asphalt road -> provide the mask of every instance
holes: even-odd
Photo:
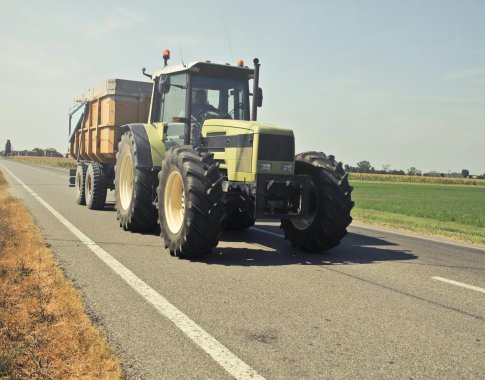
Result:
[[[0,167],[11,184],[10,192],[21,199],[32,213],[66,273],[82,293],[92,318],[103,327],[131,377],[143,379],[226,379],[234,378],[298,379],[381,378],[417,379],[485,379],[485,250],[371,229],[353,226],[340,246],[322,256],[293,251],[290,244],[283,239],[276,223],[262,222],[247,232],[224,235],[216,252],[198,261],[183,260],[169,256],[156,230],[145,234],[125,232],[119,227],[112,201],[101,211],[92,211],[74,203],[74,189],[68,187],[65,171],[0,160]]]

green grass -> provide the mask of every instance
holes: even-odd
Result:
[[[354,188],[353,197],[355,207],[352,214],[355,219],[370,223],[375,223],[462,240],[485,245],[485,187],[429,184],[390,183],[359,181],[350,182]]]

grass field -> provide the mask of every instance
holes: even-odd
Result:
[[[85,312],[81,298],[72,285],[66,280],[53,255],[31,217],[20,201],[9,195],[6,190],[7,184],[0,170],[0,379],[118,379],[123,377],[121,366],[100,329],[93,325]]]
[[[364,222],[380,224],[407,229],[418,232],[423,232],[485,245],[485,188],[480,186],[455,186],[435,184],[360,181],[354,181],[350,181],[354,188],[353,197],[355,207],[352,214],[355,219]]]

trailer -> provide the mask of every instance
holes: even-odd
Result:
[[[69,113],[69,135],[70,155],[77,160],[77,168],[70,171],[70,186],[76,187],[76,202],[94,209],[100,209],[104,207],[107,189],[114,190],[114,165],[116,161],[116,152],[121,126],[126,124],[146,122],[149,112],[153,86],[153,82],[148,82],[118,79],[109,79],[90,89],[74,100],[74,104]]]

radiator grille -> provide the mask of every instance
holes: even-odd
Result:
[[[260,134],[259,139],[258,160],[271,161],[294,161],[294,136],[288,135],[278,135]]]

